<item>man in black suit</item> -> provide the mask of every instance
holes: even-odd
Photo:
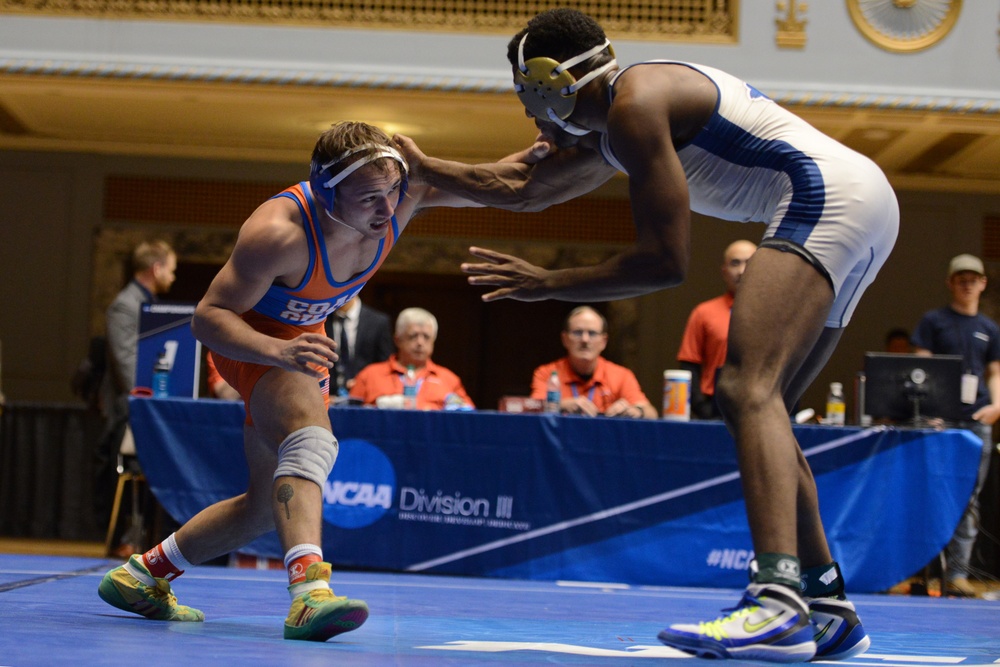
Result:
[[[359,297],[356,296],[327,318],[325,326],[326,334],[338,343],[338,353],[340,357],[331,374],[331,380],[334,384],[330,391],[338,396],[346,396],[356,374],[368,364],[384,361],[395,351],[390,318],[387,314],[369,306],[362,304]]]

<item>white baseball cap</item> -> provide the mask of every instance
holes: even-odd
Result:
[[[964,272],[973,272],[980,275],[985,275],[984,265],[981,259],[971,254],[962,254],[955,257],[950,261],[948,274],[949,278],[957,273]]]

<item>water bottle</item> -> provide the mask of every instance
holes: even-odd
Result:
[[[830,386],[826,404],[826,415],[824,423],[833,426],[845,426],[845,420],[846,406],[843,393],[843,387],[841,383],[837,382],[832,382]]]
[[[560,413],[561,391],[561,385],[557,371],[553,370],[549,378],[547,385],[545,404],[545,411],[552,413]]]
[[[153,396],[156,398],[162,398],[169,397],[170,393],[170,367],[166,353],[161,353],[153,369],[152,384]]]
[[[412,365],[408,365],[403,381],[403,408],[413,410],[417,408],[417,391],[418,387],[415,369]]]
[[[866,411],[866,374],[862,371],[857,373],[856,382],[856,389],[855,396],[857,405],[855,411],[858,425],[869,428],[872,424],[872,417]]]

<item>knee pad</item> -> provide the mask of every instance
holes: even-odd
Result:
[[[339,443],[330,431],[318,426],[310,426],[298,430],[288,435],[278,448],[278,465],[274,474],[274,478],[285,476],[300,477],[314,482],[322,488],[332,470],[339,451]]]

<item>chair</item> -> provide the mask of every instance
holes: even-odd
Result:
[[[126,426],[124,437],[120,446],[117,461],[118,480],[105,542],[105,552],[107,556],[120,555],[112,553],[112,543],[118,523],[121,506],[126,484],[130,484],[131,504],[130,526],[123,537],[122,544],[133,544],[140,549],[145,549],[144,520],[140,507],[140,485],[146,484],[146,480],[138,464],[136,457],[135,442],[130,427]]]

